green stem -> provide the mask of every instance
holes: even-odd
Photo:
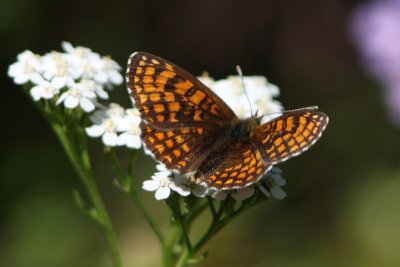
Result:
[[[117,175],[117,179],[119,184],[123,191],[127,192],[135,204],[138,208],[142,215],[148,223],[161,244],[164,242],[164,237],[160,229],[155,221],[145,207],[138,194],[134,188],[131,179],[133,179],[133,175],[131,178],[128,174],[126,174],[119,162],[114,149],[109,147],[104,150],[114,170]],[[135,155],[130,155],[129,169],[129,173],[133,173],[133,163]]]
[[[129,194],[132,199],[140,211],[142,215],[148,223],[150,226],[152,230],[162,245],[165,241],[164,240],[164,236],[153,218],[150,214],[145,207],[143,203],[140,199],[136,191],[132,188],[129,190]]]
[[[178,197],[173,196],[175,209],[173,209],[174,213],[174,216],[177,220],[180,225],[181,226],[183,239],[187,249],[190,251],[192,248],[191,242],[188,234],[187,227],[186,223],[185,222],[184,216],[182,213]]]
[[[188,265],[188,261],[191,259],[192,255],[191,251],[187,249],[185,249],[185,250],[181,256],[178,260],[178,261],[175,267],[186,267]]]
[[[94,180],[90,165],[90,161],[84,138],[84,133],[83,128],[76,129],[80,140],[78,148],[73,145],[74,143],[70,136],[66,135],[66,130],[63,125],[59,122],[60,118],[59,116],[56,121],[50,112],[46,112],[41,105],[35,102],[34,104],[47,121],[58,138],[71,163],[78,174],[82,183],[84,186],[91,200],[92,205],[97,213],[96,220],[100,226],[104,234],[111,253],[112,260],[115,267],[122,267],[122,261],[119,253],[116,236],[109,217]]]
[[[175,260],[175,254],[174,249],[179,239],[182,230],[179,225],[173,222],[172,221],[171,228],[168,235],[165,239],[163,243],[162,250],[162,266],[165,267],[172,267]]]
[[[69,158],[78,174],[82,183],[84,186],[91,200],[93,206],[97,212],[98,218],[97,222],[98,222],[106,238],[111,254],[113,261],[114,267],[122,267],[122,261],[119,253],[116,236],[109,217],[104,204],[101,198],[90,167],[90,163],[86,146],[81,146],[81,160],[78,156],[78,153],[71,146],[71,144],[65,134],[64,129],[60,129],[60,127],[53,127],[53,128]]]

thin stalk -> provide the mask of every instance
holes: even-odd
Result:
[[[176,245],[179,239],[182,230],[179,225],[172,221],[171,228],[169,232],[169,233],[165,239],[162,246],[162,266],[165,267],[172,267],[176,257],[174,250],[174,248]]]
[[[56,121],[51,115],[51,113],[47,113],[40,104],[34,102],[34,104],[50,125],[56,135],[74,168],[75,169],[91,200],[92,204],[97,212],[97,222],[100,226],[105,236],[111,254],[113,265],[116,267],[122,267],[122,261],[119,252],[116,237],[110,220],[104,204],[101,198],[92,173],[91,174],[90,162],[85,144],[83,144],[83,150],[79,152],[68,137],[62,124],[56,122]],[[82,135],[83,131],[81,129],[79,135]],[[60,120],[60,116],[56,119]]]
[[[159,227],[144,205],[133,186],[131,179],[133,179],[133,175],[131,178],[128,174],[127,175],[120,164],[118,159],[115,153],[115,150],[111,148],[107,148],[106,153],[111,164],[114,170],[117,175],[117,179],[120,184],[125,192],[127,192],[143,216],[150,226],[150,227],[162,245],[164,241],[164,236],[161,231]],[[130,159],[130,164],[129,168],[133,173],[132,159]]]
[[[192,248],[191,242],[189,236],[186,225],[184,216],[182,213],[179,201],[179,198],[175,197],[174,196],[173,200],[175,208],[173,209],[174,215],[175,219],[176,218],[182,229],[182,234],[184,242],[188,250],[190,251]]]
[[[59,138],[64,149],[67,153],[79,176],[81,181],[85,188],[91,200],[93,206],[97,212],[98,218],[98,222],[104,234],[108,244],[110,250],[113,263],[115,267],[122,267],[122,261],[119,252],[116,236],[109,217],[104,204],[101,198],[90,167],[90,163],[86,146],[81,147],[81,158],[77,157],[78,153],[71,148],[71,145],[63,130],[59,132],[59,127],[56,127],[56,134]],[[70,153],[66,151],[72,151]]]
[[[153,218],[150,214],[145,207],[143,203],[140,199],[136,191],[132,188],[129,190],[129,194],[132,199],[140,211],[142,215],[148,223],[150,227],[162,245],[165,241],[164,240],[164,236],[161,231],[159,227]]]
[[[192,255],[191,250],[185,249],[184,253],[181,256],[178,260],[178,261],[175,267],[186,267],[188,265],[188,261],[191,259]]]

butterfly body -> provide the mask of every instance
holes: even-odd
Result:
[[[167,168],[175,170],[198,182],[206,182],[210,188],[221,190],[242,188],[255,183],[274,165],[299,154],[307,149],[317,141],[328,124],[328,116],[314,108],[307,108],[286,112],[281,116],[264,124],[260,124],[261,117],[252,117],[245,119],[239,119],[227,104],[213,92],[191,74],[176,65],[161,58],[144,52],[133,53],[128,61],[127,78],[128,91],[135,105],[140,110],[142,121],[140,125],[142,133],[142,139],[148,150],[152,152],[155,158],[165,164]]]
[[[236,150],[242,147],[251,145],[252,141],[253,131],[258,124],[256,118],[241,119],[228,121],[222,125],[210,139],[209,154],[201,163],[194,175],[195,180],[200,182],[206,179],[213,170],[223,162],[229,156],[231,152]]]

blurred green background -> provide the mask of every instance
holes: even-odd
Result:
[[[254,1],[176,1],[102,1],[0,0],[0,35],[1,43],[0,64],[1,134],[0,174],[0,267],[29,267],[110,266],[109,255],[99,229],[76,207],[71,192],[80,187],[77,177],[52,132],[22,92],[7,76],[7,68],[21,51],[29,49],[39,54],[61,49],[60,44],[63,40],[90,48],[103,55],[110,54],[124,69],[129,55],[137,50],[150,52],[170,60],[197,75],[206,70],[215,78],[219,79],[235,73],[235,66],[239,64],[246,75],[264,75],[281,89],[280,101],[289,109],[312,105],[317,105],[330,116],[330,125],[318,144],[302,156],[280,165],[288,182],[284,189],[289,195],[282,201],[272,200],[255,208],[231,224],[208,245],[210,255],[200,266],[252,266],[256,267],[323,266],[400,266],[400,206],[399,129],[388,122],[380,86],[364,72],[354,48],[349,42],[348,25],[350,13],[360,1],[340,0]],[[116,226],[125,266],[158,266],[159,252],[156,240],[130,200],[112,185],[112,175],[101,152],[98,140],[92,140],[91,145],[95,171],[98,175],[101,191]],[[158,220],[167,226],[167,214],[162,213],[164,203],[155,201],[152,193],[141,193]],[[129,108],[130,102],[124,85],[112,92],[111,99]],[[149,158],[141,157],[144,168],[138,176],[138,185],[153,172],[153,163]]]

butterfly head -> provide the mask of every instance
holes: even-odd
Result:
[[[260,116],[258,109],[255,113],[256,114],[253,114],[251,118],[255,121],[257,125],[260,125],[261,123],[261,121],[263,117],[262,113]]]

